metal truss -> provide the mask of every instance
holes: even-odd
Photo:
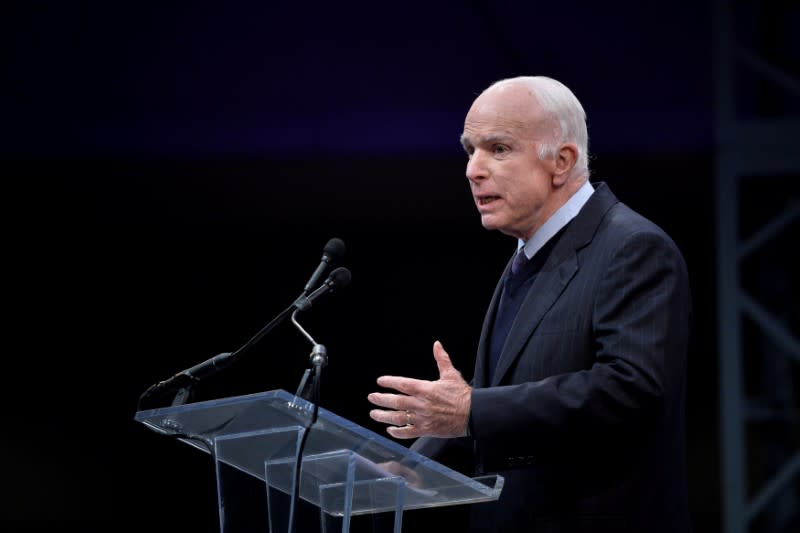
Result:
[[[760,421],[796,423],[798,419],[791,366],[800,362],[800,341],[785,318],[764,303],[757,287],[746,287],[743,281],[743,264],[761,255],[770,242],[796,227],[800,218],[800,198],[783,197],[776,188],[773,218],[743,238],[741,232],[742,217],[753,199],[741,193],[745,178],[768,181],[777,177],[800,177],[800,80],[776,58],[774,40],[793,28],[779,24],[787,17],[800,15],[800,6],[791,2],[739,2],[715,0],[714,11],[715,125],[717,148],[716,158],[717,276],[721,465],[723,528],[724,533],[787,532],[798,524],[798,497],[796,489],[800,467],[800,450],[788,439],[773,435],[763,436],[751,428]],[[759,483],[751,482],[754,437],[759,436],[758,454],[779,451],[780,461]],[[754,392],[746,386],[749,377],[745,361],[755,360],[771,381]],[[754,101],[763,103],[765,96],[752,88],[768,87],[768,95],[781,94],[779,101],[747,107]],[[745,341],[746,327],[756,331],[763,341],[755,346]],[[798,299],[800,294],[785,294],[781,297]],[[774,46],[764,47],[765,34]],[[800,251],[786,249],[787,257]],[[800,272],[788,273],[796,278]]]

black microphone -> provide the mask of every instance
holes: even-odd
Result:
[[[304,288],[303,295],[308,295],[315,287],[319,280],[327,269],[335,261],[341,258],[345,252],[345,246],[343,241],[338,238],[333,238],[328,241],[324,247],[321,262],[308,281]]]
[[[313,367],[306,370],[297,391],[296,396],[311,401],[313,408],[311,418],[305,426],[295,454],[295,463],[293,469],[293,484],[289,514],[288,532],[295,533],[294,518],[299,505],[301,465],[303,458],[303,452],[312,426],[317,422],[320,402],[320,375],[328,360],[326,347],[318,343],[311,336],[296,320],[296,315],[312,306],[314,300],[323,294],[347,286],[351,280],[351,273],[347,268],[341,267],[335,269],[318,289],[307,295],[303,294],[294,302],[293,306],[296,310],[292,314],[292,322],[303,335],[312,343],[313,347],[310,357]],[[306,394],[309,376],[313,376],[311,387],[312,391],[311,399]]]
[[[314,300],[315,300],[323,294],[327,292],[346,287],[351,282],[351,273],[346,267],[339,267],[332,271],[328,278],[324,281],[322,285],[309,295],[302,295],[294,302],[293,306],[299,311],[304,311],[312,306]]]
[[[224,352],[180,372],[165,380],[151,386],[140,396],[139,408],[146,399],[173,391],[182,387],[188,387],[218,373],[231,365],[256,342],[293,312],[300,312],[310,308],[315,300],[326,293],[347,286],[351,280],[351,273],[347,268],[339,267],[332,272],[322,285],[309,295],[302,295],[290,306],[283,311],[244,345],[234,352]]]
[[[224,352],[180,372],[165,380],[155,384],[148,388],[140,397],[139,403],[140,407],[143,401],[155,395],[159,395],[185,387],[187,387],[219,372],[231,365],[235,359],[234,354],[230,352]]]

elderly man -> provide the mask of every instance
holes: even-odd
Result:
[[[499,501],[472,506],[471,525],[475,531],[620,532],[680,532],[689,530],[685,477],[684,440],[686,355],[691,314],[687,269],[679,249],[661,229],[618,201],[606,184],[588,182],[588,138],[583,107],[569,89],[547,77],[522,77],[499,81],[477,96],[465,119],[462,143],[468,156],[466,174],[483,226],[518,238],[518,248],[497,285],[482,327],[472,384],[463,379],[438,340],[432,350],[441,375],[437,382],[382,375],[377,384],[397,392],[370,393],[372,419],[389,424],[388,433],[402,439],[421,437],[412,449],[446,463],[449,451],[465,445],[474,455],[476,473],[499,472],[507,479]]]

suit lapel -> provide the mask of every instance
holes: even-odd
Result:
[[[506,372],[522,351],[523,346],[536,328],[545,314],[561,294],[578,270],[577,259],[573,251],[572,257],[564,261],[554,270],[546,270],[547,265],[539,272],[515,318],[505,342],[496,368],[491,386],[498,385]],[[559,251],[555,248],[553,252]]]
[[[520,355],[526,343],[537,327],[548,310],[552,307],[579,270],[577,250],[591,242],[603,216],[617,200],[605,184],[601,183],[576,217],[572,220],[535,279],[515,318],[503,347],[491,386],[498,385],[514,362]],[[481,336],[478,361],[481,365],[481,375],[476,370],[476,376],[485,381],[485,363],[488,359],[488,331],[486,322],[493,323],[499,298],[500,283],[494,294]]]
[[[504,271],[497,284],[495,289],[488,309],[483,322],[478,347],[475,367],[473,377],[473,386],[477,388],[485,387],[487,374],[486,365],[489,359],[489,337],[494,323],[503,285],[503,281],[508,274],[513,258],[513,254],[507,264]]]

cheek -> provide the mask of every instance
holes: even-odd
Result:
[[[532,198],[536,196],[535,191],[531,184],[520,180],[516,180],[507,184],[507,193],[513,204],[518,206],[523,205],[530,204]]]
[[[530,181],[524,184],[522,194],[530,205],[540,205],[546,197],[547,193],[546,187],[544,185],[538,178],[538,176],[531,176]]]

